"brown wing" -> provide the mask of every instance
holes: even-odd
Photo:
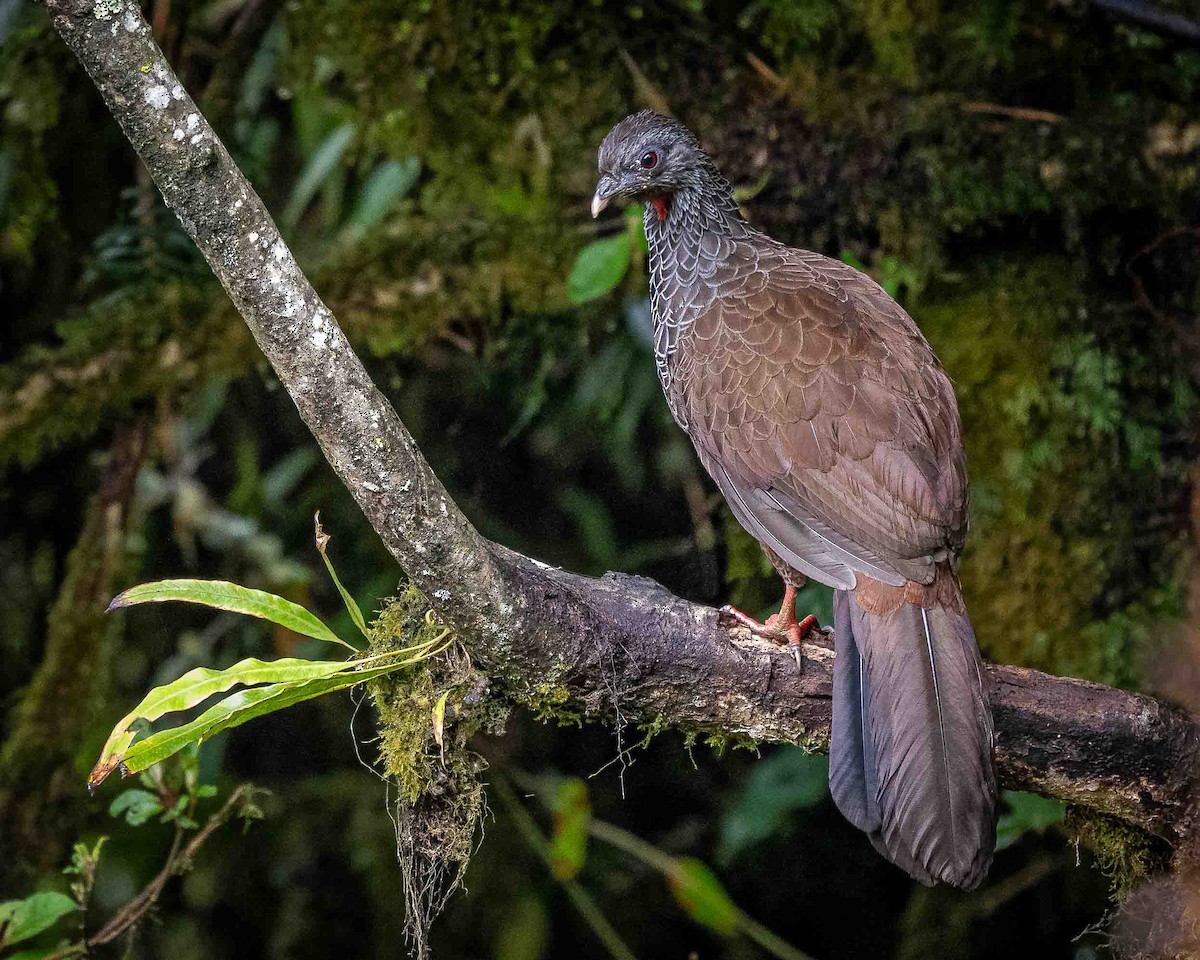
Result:
[[[955,557],[961,548],[966,527],[966,473],[960,421],[951,384],[914,322],[874,281],[842,263],[754,238],[738,244],[711,281],[710,296],[697,298],[695,319],[672,359],[669,393],[702,458],[744,526],[775,551],[804,561],[797,569],[839,587],[853,586],[856,571],[899,586],[906,579],[929,583],[935,561]]]

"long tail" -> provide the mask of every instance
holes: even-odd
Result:
[[[981,657],[955,581],[953,604],[920,606],[903,601],[886,613],[868,612],[850,590],[835,592],[835,664],[829,783],[836,804],[846,818],[866,832],[882,854],[924,884],[943,882],[971,890],[986,876],[994,850],[996,789],[992,753],[993,727]]]

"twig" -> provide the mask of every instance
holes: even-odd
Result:
[[[1148,257],[1170,241],[1183,237],[1189,237],[1195,246],[1200,247],[1200,228],[1184,225],[1169,230],[1157,237],[1134,254],[1129,260],[1126,266],[1126,273],[1134,287],[1136,304],[1144,309],[1160,323],[1171,326],[1179,337],[1194,349],[1200,345],[1200,330],[1196,329],[1196,317],[1191,318],[1191,322],[1184,322],[1155,305],[1147,290],[1143,276],[1135,267],[1138,261]]]
[[[592,819],[589,824],[589,831],[595,837],[619,849],[653,868],[669,881],[679,873],[680,865],[678,860],[632,833],[610,823]],[[780,960],[812,960],[811,956],[796,948],[741,910],[736,906],[738,929],[764,949]]]
[[[1016,107],[986,102],[972,101],[964,101],[961,105],[962,110],[971,113],[1002,116],[1014,119],[1037,122],[1058,123],[1063,122],[1066,118],[1059,114],[1049,111],[1032,108]]]
[[[747,52],[745,56],[748,63],[762,79],[778,93],[785,94],[790,90],[788,82],[760,58],[751,52]]]
[[[185,846],[182,842],[186,832],[177,824],[169,853],[161,870],[134,898],[126,903],[96,934],[46,957],[45,960],[61,960],[87,953],[91,948],[112,942],[136,925],[156,903],[167,883],[172,877],[182,872],[213,833],[232,818],[249,788],[244,784],[236,788],[219,810],[208,818],[206,823]]]
[[[624,48],[620,47],[618,51],[619,56],[632,78],[635,90],[638,95],[648,107],[661,114],[666,115],[671,115],[670,104],[666,97],[656,85],[650,80]]]

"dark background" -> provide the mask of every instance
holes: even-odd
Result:
[[[650,105],[687,121],[738,188],[750,219],[781,240],[852,260],[890,286],[920,324],[957,384],[974,490],[964,583],[986,657],[1187,698],[1177,641],[1186,649],[1200,266],[1200,47],[1081,2],[870,0],[435,3],[388,0],[154,0],[144,9],[181,77],[279,220],[287,240],[459,503],[487,536],[571,570],[640,572],[691,598],[767,612],[780,586],[709,486],[661,400],[643,333],[645,270],[638,251],[614,291],[577,306],[566,285],[579,251],[624,223],[587,217],[599,140],[616,119]],[[0,742],[0,899],[56,887],[74,841],[109,834],[88,924],[93,930],[162,866],[171,828],[126,826],[106,813],[115,785],[88,799],[81,785],[106,733],[148,688],[194,667],[295,651],[295,636],[177,606],[102,615],[112,594],[133,583],[172,575],[223,578],[283,594],[350,630],[311,542],[312,513],[320,508],[340,574],[366,608],[396,592],[401,575],[325,464],[222,293],[36,3],[0,0]],[[665,731],[629,754],[622,800],[613,726],[562,727],[515,711],[504,735],[477,743],[495,778],[551,771],[587,778],[594,812],[669,852],[705,859],[743,910],[815,958],[1098,957],[1116,892],[1138,882],[1074,844],[1070,827],[1026,832],[1000,854],[981,892],[925,891],[878,858],[822,794],[823,767],[790,748],[719,752]],[[264,823],[220,832],[132,939],[97,950],[98,957],[401,957],[403,902],[384,785],[355,760],[349,698],[341,694],[247,726],[204,747],[202,772],[226,792],[245,779],[272,789]],[[495,799],[466,885],[433,931],[435,956],[517,960],[608,955]],[[695,924],[646,865],[595,842],[579,880],[638,957],[754,957],[759,948]],[[146,444],[137,481],[107,513],[102,480],[131,441]],[[367,707],[354,726],[360,741],[373,738]]]

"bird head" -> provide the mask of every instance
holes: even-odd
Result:
[[[651,202],[658,210],[660,219],[665,219],[671,196],[679,191],[701,184],[705,167],[711,167],[711,162],[703,152],[693,134],[679,122],[651,111],[644,111],[627,117],[614,126],[600,146],[598,156],[599,179],[591,204],[592,215],[596,218],[610,203]]]

